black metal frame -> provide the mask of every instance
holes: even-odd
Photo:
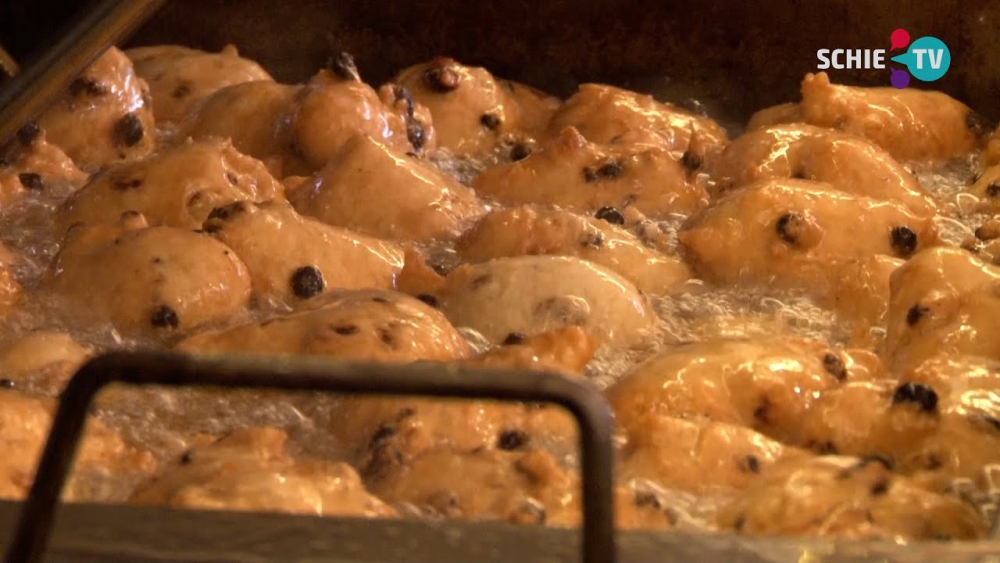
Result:
[[[69,474],[93,398],[106,384],[117,382],[141,385],[202,386],[320,391],[354,394],[411,395],[556,403],[570,411],[579,423],[583,503],[583,525],[582,558],[585,563],[614,563],[615,557],[614,531],[612,415],[609,406],[595,389],[561,376],[535,372],[475,369],[443,364],[417,364],[403,365],[346,363],[314,358],[191,356],[169,353],[117,353],[94,358],[82,367],[65,388],[31,488],[6,558],[6,563],[38,563],[42,561],[65,482]]]

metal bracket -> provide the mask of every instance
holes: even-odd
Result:
[[[477,369],[431,363],[403,365],[346,363],[314,358],[191,356],[168,353],[115,353],[94,358],[82,367],[65,388],[31,488],[6,557],[6,563],[41,563],[44,555],[62,491],[71,468],[91,404],[98,391],[113,381],[139,385],[202,386],[320,391],[353,394],[406,395],[555,403],[569,410],[579,423],[583,503],[583,563],[615,563],[612,421],[610,407],[595,389],[561,376],[535,372]]]

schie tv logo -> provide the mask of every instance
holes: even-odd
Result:
[[[910,34],[904,29],[896,29],[890,36],[891,44],[889,52],[909,46],[905,53],[893,57],[889,60],[906,66],[909,71],[888,67],[891,72],[890,83],[897,88],[904,88],[909,85],[911,75],[919,80],[926,82],[933,82],[943,77],[950,67],[951,57],[949,49],[940,39],[929,36],[922,37],[910,43]],[[819,49],[816,54],[819,60],[818,69],[887,69],[885,58],[887,51],[883,49]]]

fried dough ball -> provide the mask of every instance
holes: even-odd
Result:
[[[919,253],[895,271],[891,280],[891,295],[887,319],[888,327],[885,354],[889,364],[898,371],[918,366],[925,359],[941,354],[960,355],[964,354],[1000,358],[1000,322],[996,319],[1000,311],[1000,270],[965,251],[953,248],[937,247]]]
[[[907,391],[906,395],[922,402],[921,407],[928,403],[932,395],[938,398],[936,431],[929,435],[900,463],[911,470],[926,469],[946,478],[958,476],[980,480],[980,487],[985,472],[1000,463],[1000,369],[1000,362],[994,359],[971,356],[939,356],[925,361],[915,369],[904,373],[900,385]]]
[[[824,298],[839,284],[841,268],[849,262],[875,255],[882,255],[908,258],[916,252],[938,242],[932,218],[916,216],[898,203],[847,194],[834,190],[829,184],[801,180],[784,179],[764,181],[747,186],[724,197],[703,212],[692,217],[678,236],[696,273],[710,282],[721,284],[767,285],[771,287],[803,289]]]
[[[429,268],[416,253],[409,252],[397,283],[400,290],[415,295],[429,296],[456,326],[471,327],[493,343],[503,342],[511,333],[529,335],[571,325],[579,326],[598,337],[601,343],[619,347],[633,345],[652,328],[654,317],[647,300],[634,285],[608,269],[576,258],[557,256],[524,256],[496,259],[473,265],[461,265],[443,278]]]
[[[1000,166],[993,166],[984,170],[975,180],[968,192],[977,197],[979,200],[976,210],[983,213],[996,214],[1000,214]]]
[[[419,300],[397,292],[374,289],[360,290],[334,290],[315,298],[307,304],[312,309],[219,331],[209,331],[188,338],[177,345],[176,349],[183,352],[264,354],[269,355],[321,355],[350,360],[406,363],[418,360],[448,361],[465,357],[469,354],[468,346],[460,334],[440,312]]]
[[[602,144],[612,143],[618,137],[639,131],[648,131],[655,135],[648,138],[668,151],[689,152],[689,158],[710,165],[728,142],[726,131],[711,119],[692,114],[670,104],[659,102],[650,96],[602,84],[581,84],[576,93],[563,104],[551,119],[548,130],[550,135],[558,135],[566,127],[574,127],[589,141]]]
[[[868,139],[900,161],[940,161],[968,153],[977,148],[987,131],[981,118],[965,105],[943,93],[911,88],[876,87],[866,88],[832,84],[827,74],[822,72],[815,74],[807,74],[801,85],[802,100],[800,104],[803,121],[813,125],[833,128]]]
[[[581,495],[578,477],[560,466],[554,458],[541,451],[516,452],[489,450],[464,452],[442,449],[428,452],[373,481],[372,490],[387,501],[412,503],[433,514],[452,519],[456,518],[505,521],[510,523],[573,527],[581,524]],[[670,520],[664,512],[641,502],[635,494],[620,487],[615,489],[616,528],[662,529],[670,527]]]
[[[97,419],[88,418],[67,486],[63,492],[63,499],[69,501],[91,501],[98,497],[107,500],[117,499],[127,487],[155,472],[156,462],[149,452],[130,447],[115,433]],[[11,390],[0,390],[0,444],[8,453],[0,467],[0,498],[21,500],[26,496],[33,480],[37,464],[46,442],[56,406],[53,399],[32,396]]]
[[[113,167],[99,174],[63,204],[56,221],[63,230],[76,223],[95,224],[117,222],[125,211],[143,213],[150,224],[199,229],[213,209],[238,201],[258,202],[284,199],[282,185],[272,177],[262,163],[239,153],[228,141],[211,139],[185,142],[177,146],[160,151],[146,159]]]
[[[955,478],[980,478],[984,468],[1000,462],[1000,380],[997,360],[968,356],[940,356],[927,360],[915,369],[905,372],[900,379],[853,383],[824,394],[805,417],[803,426],[806,445],[818,450],[855,455],[880,455],[901,472],[918,475],[932,483],[946,483]]]
[[[329,516],[388,517],[397,515],[393,509],[366,491],[357,473],[347,464],[322,461],[293,459],[285,449],[286,433],[274,428],[264,427],[238,430],[214,443],[195,447],[185,453],[177,464],[138,488],[131,498],[132,503],[197,509],[260,512],[268,511]]]
[[[895,379],[880,379],[871,381],[848,382],[840,388],[825,391],[800,421],[802,445],[819,453],[851,455],[879,455],[892,462],[903,459],[924,437],[935,430],[936,422],[933,416],[914,401],[903,400],[904,394],[898,402],[894,397],[901,384]]]
[[[269,81],[258,80],[224,87],[194,104],[184,119],[179,123],[177,137],[182,140],[190,137],[196,139],[217,138],[228,139],[239,152],[265,162],[275,175],[281,175],[291,137],[283,118],[294,108],[294,100],[303,87],[299,85],[287,85]]]
[[[154,122],[147,83],[136,75],[132,64],[126,55],[115,47],[111,47],[76,79],[70,85],[67,93],[38,117],[37,124],[46,131],[48,141],[62,149],[84,172],[91,172],[123,160],[140,159],[154,149]]]
[[[936,206],[910,173],[886,152],[866,140],[847,134],[802,124],[792,124],[772,127],[747,133],[734,141],[723,152],[715,168],[717,191],[723,192],[762,180],[777,178],[799,178],[827,182],[835,189],[850,194],[900,202],[917,216],[933,216],[936,212]]]
[[[70,378],[91,356],[93,351],[89,348],[78,343],[68,333],[49,331],[38,331],[20,337],[0,350],[0,378],[9,382],[14,388],[52,395],[58,395]]]
[[[342,54],[329,70],[324,69],[315,75],[296,96],[295,107],[289,123],[294,152],[304,160],[307,166],[314,170],[321,168],[352,138],[360,134],[370,136],[389,147],[404,152],[433,148],[435,139],[432,122],[421,116],[426,114],[426,109],[418,106],[404,89],[387,85],[377,92],[360,80],[354,62],[349,56]]]
[[[632,422],[626,429],[627,440],[618,469],[620,479],[640,478],[649,480],[662,487],[702,494],[712,492],[731,492],[745,488],[763,471],[779,460],[787,457],[806,454],[771,439],[744,426],[706,421],[693,421],[653,414]]]
[[[723,510],[719,517],[720,525],[744,534],[923,540],[940,539],[969,540],[984,537],[986,525],[973,508],[958,499],[927,490],[904,477],[895,475],[879,460],[825,456],[784,462],[766,472],[738,499]]]
[[[62,196],[73,192],[87,181],[88,175],[79,169],[67,155],[58,147],[48,141],[45,132],[33,121],[26,124],[17,134],[18,145],[8,163],[0,162],[0,205],[16,203],[28,194],[55,195]]]
[[[249,302],[252,283],[246,267],[228,247],[207,235],[169,227],[147,227],[142,215],[131,215],[119,226],[101,225],[92,227],[80,226],[69,231],[47,275],[46,287],[65,302],[59,311],[77,322],[94,323],[110,322],[121,333],[133,336],[166,336],[190,331],[208,324],[226,321],[245,309]]]
[[[463,451],[487,448],[513,451],[541,447],[559,457],[573,456],[579,446],[576,424],[571,415],[556,405],[495,402],[483,400],[452,400],[415,397],[395,398],[345,397],[332,410],[331,431],[352,455],[356,456],[364,475],[379,475],[429,449],[445,447]],[[460,362],[461,366],[498,369],[543,371],[577,377],[595,352],[597,342],[578,327],[568,327],[520,339]]]
[[[551,204],[582,213],[593,213],[604,207],[635,208],[647,215],[659,216],[670,213],[689,213],[704,208],[708,199],[704,186],[695,173],[664,148],[656,146],[614,145],[597,145],[588,141],[573,127],[562,130],[540,149],[521,160],[486,170],[473,181],[473,188],[482,195],[507,204]]]
[[[465,66],[450,58],[437,58],[431,61],[405,68],[394,81],[409,91],[415,101],[427,107],[433,119],[439,145],[457,155],[486,155],[503,140],[534,137],[542,131],[559,104],[557,99],[520,84],[497,79],[484,68]]]
[[[692,276],[688,267],[679,259],[665,255],[641,243],[638,238],[619,225],[625,222],[621,211],[613,208],[604,208],[591,218],[553,208],[526,205],[514,208],[498,209],[486,215],[456,241],[456,249],[463,262],[484,262],[491,259],[527,255],[551,255],[574,256],[608,268],[632,282],[642,291],[655,294],[669,294]]]
[[[800,430],[801,418],[821,393],[852,379],[855,363],[849,352],[834,351],[821,342],[788,337],[764,337],[754,339],[710,341],[679,345],[639,366],[608,389],[607,394],[622,427],[629,428],[639,423],[650,414],[747,426],[776,439],[794,442]],[[868,373],[862,362],[862,374]]]
[[[235,45],[226,45],[218,54],[174,45],[159,45],[130,49],[125,53],[132,61],[137,75],[147,82],[153,101],[153,112],[157,122],[176,122],[181,120],[196,101],[226,86],[253,81],[271,80],[270,75],[256,62],[240,57]]]
[[[259,203],[238,202],[214,209],[204,225],[204,230],[231,248],[246,266],[253,281],[254,294],[258,299],[293,304],[313,297],[333,288],[359,289],[364,288],[392,289],[395,276],[403,266],[403,252],[393,244],[338,228],[298,215],[286,201]]]
[[[389,239],[422,242],[456,237],[472,219],[482,214],[484,209],[473,191],[414,155],[395,150],[371,137],[359,136],[348,141],[334,158],[314,177],[296,188],[289,197],[298,211],[330,224]]]

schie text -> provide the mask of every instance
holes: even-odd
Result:
[[[821,49],[816,52],[819,63],[817,68],[821,70],[830,69],[886,69],[885,58],[886,50],[882,49]]]

